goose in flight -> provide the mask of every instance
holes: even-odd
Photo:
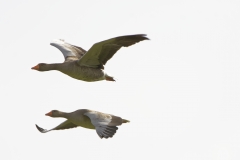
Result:
[[[52,129],[48,130],[42,128],[37,125],[36,126],[38,130],[42,133],[45,133],[54,130],[58,130],[74,128],[79,126],[90,129],[95,129],[97,133],[100,138],[106,138],[113,137],[113,136],[116,132],[118,128],[117,126],[121,125],[122,123],[126,123],[130,121],[123,119],[120,117],[95,111],[86,109],[81,109],[73,112],[68,113],[59,111],[57,110],[53,110],[46,114],[45,113],[46,116],[55,117],[62,117],[68,119]]]
[[[104,66],[108,60],[112,58],[115,53],[122,47],[127,47],[144,40],[150,40],[143,34],[138,34],[136,35],[130,35],[117,37],[96,43],[87,51],[86,51],[80,47],[72,45],[67,43],[63,40],[54,40],[49,44],[59,49],[63,53],[65,60],[63,63],[54,63],[52,64],[40,63],[30,69],[41,71],[57,70],[73,78],[89,82],[104,80],[111,81],[115,81],[113,77],[110,76],[104,72]]]

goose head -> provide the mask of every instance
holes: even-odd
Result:
[[[40,63],[35,66],[31,68],[31,69],[39,71],[45,71],[49,70],[49,68],[48,64],[44,63]]]
[[[55,117],[62,117],[62,115],[63,113],[57,110],[54,110],[50,111],[50,112],[45,114],[46,116]]]

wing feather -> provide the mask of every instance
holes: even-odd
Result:
[[[121,118],[116,116],[103,113],[95,111],[91,111],[84,114],[84,115],[88,116],[91,119],[91,123],[95,126],[97,134],[98,134],[100,138],[106,138],[113,137],[113,136],[116,132],[118,128],[117,126],[122,124],[122,120]]]
[[[78,61],[79,65],[95,68],[104,68],[104,66],[107,62],[108,60],[112,58],[115,53],[122,47],[127,47],[144,40],[148,40],[148,39],[145,34],[139,34],[137,35],[130,35],[117,37],[100,42],[94,44],[86,54]]]
[[[85,50],[80,47],[73,45],[70,44],[65,42],[66,41],[60,40],[56,39],[58,40],[53,40],[53,42],[49,43],[53,46],[59,49],[62,53],[65,59],[64,63],[65,62],[68,62],[78,60],[82,58],[82,57],[86,52],[86,50]]]
[[[68,120],[65,121],[54,128],[49,130],[44,129],[40,127],[37,125],[36,126],[37,129],[42,133],[46,133],[53,130],[60,130],[74,128],[78,126],[74,124]]]

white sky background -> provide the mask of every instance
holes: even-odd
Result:
[[[92,159],[109,160],[138,159],[191,160],[239,160],[240,156],[240,30],[240,2],[232,0],[214,0],[194,1],[189,0],[149,1],[130,0],[112,1],[108,0],[68,1],[34,1],[1,0],[0,5],[0,51],[2,58],[0,65],[1,81],[0,100],[1,110],[0,159],[20,160],[24,159],[31,160],[54,159],[62,160],[69,159]],[[117,82],[109,82],[103,81],[90,83],[76,80],[56,71],[44,72],[33,71],[30,68],[41,62],[50,63],[63,62],[63,56],[59,50],[49,45],[51,39],[60,38],[88,50],[94,43],[117,36],[144,33],[152,40],[141,42],[128,48],[123,48],[107,63],[105,71],[116,78]],[[68,112],[85,108],[95,110],[116,115],[132,121],[121,126],[113,138],[109,139],[100,139],[95,131],[81,128],[50,132],[45,134],[41,133],[35,128],[35,124],[47,129],[54,127],[65,120],[47,117],[43,114],[55,109]]]

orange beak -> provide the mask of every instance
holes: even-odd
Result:
[[[49,111],[51,112],[44,114],[47,116],[52,116],[52,111]]]
[[[39,70],[39,65],[37,65],[33,67],[30,69]]]

